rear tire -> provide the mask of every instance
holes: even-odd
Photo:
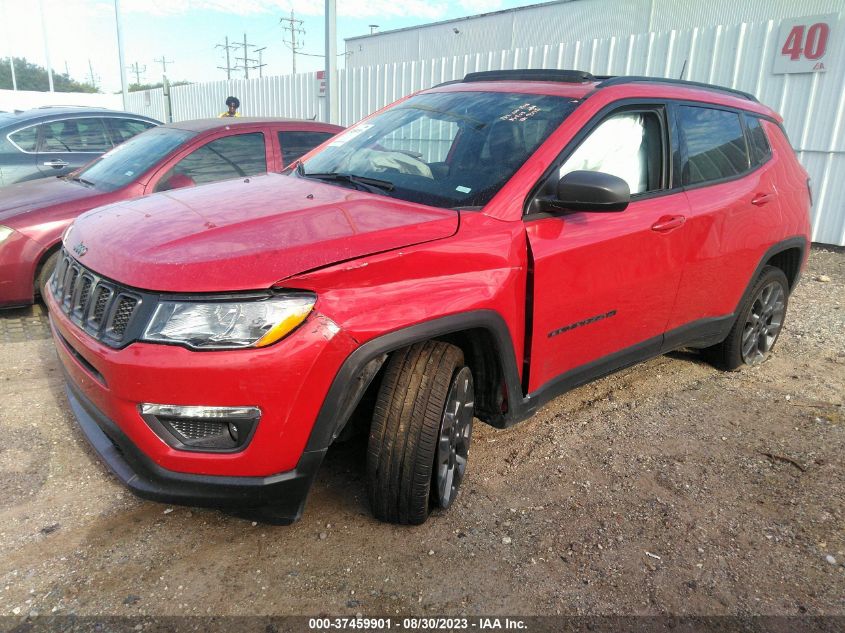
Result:
[[[369,435],[367,458],[367,474],[368,494],[373,514],[381,521],[404,524],[422,524],[433,507],[447,508],[454,501],[465,473],[473,420],[474,394],[471,370],[464,364],[463,352],[458,348],[442,341],[426,341],[393,353],[387,365],[378,396]]]
[[[766,361],[781,332],[787,309],[789,294],[789,283],[782,269],[771,266],[765,266],[740,310],[730,332],[725,340],[719,344],[704,350],[705,356],[716,365],[730,371],[734,371],[745,365],[756,365]]]
[[[57,250],[49,255],[44,261],[38,271],[35,282],[35,295],[44,297],[44,289],[54,270],[59,256],[59,251]]]

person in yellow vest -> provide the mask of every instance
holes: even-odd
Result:
[[[219,115],[219,118],[232,117],[240,117],[240,115],[237,111],[240,105],[239,101],[235,96],[230,96],[226,99],[225,103],[227,107],[227,111],[223,112]]]

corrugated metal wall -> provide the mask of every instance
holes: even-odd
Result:
[[[562,44],[511,49],[416,61],[390,63],[340,71],[339,83],[341,124],[348,125],[406,94],[480,70],[518,68],[575,68],[599,74],[638,74],[678,78],[686,60],[685,78],[725,85],[750,92],[782,114],[791,141],[812,178],[815,195],[813,214],[813,241],[845,246],[845,52],[845,20],[840,16],[832,43],[830,70],[826,73],[775,75],[771,73],[779,22],[773,21],[688,29],[574,41]],[[203,84],[173,88],[173,108],[175,120],[217,115],[228,92],[237,95],[244,103],[244,113],[309,118],[316,113],[321,119],[324,111],[313,74],[240,82]],[[147,114],[150,110],[133,107],[146,101],[143,93],[132,93],[130,109]],[[161,97],[157,93],[150,96],[151,104]]]
[[[660,32],[710,26],[761,22],[797,16],[836,12],[843,9],[843,0],[743,0],[738,2],[690,0],[561,0],[398,30],[346,39],[346,68],[379,64],[388,61],[396,62],[465,55],[483,51],[533,47],[597,38],[626,37],[632,33]]]

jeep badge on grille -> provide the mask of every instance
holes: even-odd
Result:
[[[88,249],[81,241],[80,243],[75,246],[74,245],[73,251],[80,257],[84,256],[87,253]]]

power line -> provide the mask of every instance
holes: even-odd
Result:
[[[226,70],[227,74],[227,80],[231,80],[231,73],[232,67],[230,61],[230,49],[234,49],[236,45],[230,45],[228,36],[225,37],[225,44],[217,44],[214,48],[222,48],[225,50],[226,58],[226,64],[225,68],[218,65],[218,69]]]
[[[246,32],[244,34],[243,44],[239,42],[231,46],[240,48],[242,51],[242,56],[238,57],[235,57],[236,65],[231,69],[236,70],[244,70],[244,79],[249,79],[249,69],[260,69],[257,59],[250,57],[250,49],[256,49],[256,46],[248,44]],[[236,64],[239,61],[243,63],[240,65]]]
[[[166,67],[168,63],[173,64],[171,63],[175,63],[174,60],[167,60],[165,55],[164,57],[164,55],[160,58],[153,59],[155,63],[161,63],[162,67],[163,75],[166,75],[167,72]]]
[[[140,85],[141,83],[140,77],[142,73],[146,72],[146,66],[141,67],[137,61],[134,63],[127,67],[131,72],[135,74],[136,78],[136,84]]]
[[[283,43],[292,51],[292,73],[296,75],[296,55],[304,47],[304,40],[297,41],[297,35],[304,36],[306,32],[302,27],[304,22],[295,18],[294,12],[292,8],[290,18],[282,18],[279,20],[280,24],[285,23],[287,25],[282,27],[284,32],[289,33],[289,39],[283,39]]]

